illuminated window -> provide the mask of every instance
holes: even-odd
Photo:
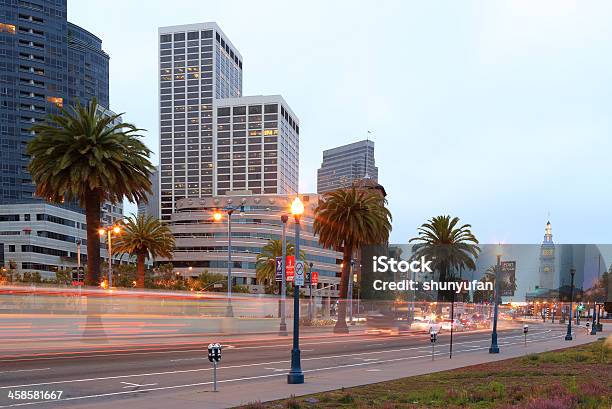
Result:
[[[63,106],[63,98],[59,97],[54,97],[48,96],[47,99],[47,101],[52,103],[56,105],[58,108],[62,108]]]
[[[2,23],[0,23],[0,33],[5,32],[11,34],[15,34],[16,30],[16,27],[13,25]]]
[[[275,130],[269,129],[267,129],[263,131],[263,135],[266,136],[272,135],[276,135],[278,134],[278,130],[274,129]]]

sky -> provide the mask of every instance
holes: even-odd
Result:
[[[550,219],[556,243],[612,243],[612,23],[612,2],[583,0],[441,1],[315,1],[309,1],[107,0],[102,4],[81,0],[68,0],[68,19],[102,38],[104,50],[110,55],[110,109],[126,113],[124,119],[148,130],[145,141],[154,152],[153,163],[159,162],[157,27],[216,21],[243,56],[243,95],[281,94],[300,119],[300,192],[316,192],[316,171],[321,163],[323,150],[369,137],[375,141],[375,158],[393,217],[392,242],[407,242],[425,220],[440,214],[451,214],[470,224],[482,243],[541,243],[546,221]]]

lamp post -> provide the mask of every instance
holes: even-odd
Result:
[[[601,308],[603,308],[603,305],[601,304],[597,304],[597,331],[602,332],[602,325],[600,320],[601,318]]]
[[[498,339],[497,332],[498,310],[500,287],[501,260],[502,252],[501,244],[499,244],[496,249],[496,258],[495,281],[494,308],[493,326],[492,330],[491,339],[491,345],[489,349],[489,353],[499,353]]]
[[[348,290],[349,312],[349,319],[350,325],[354,325],[353,320],[353,294],[354,280],[353,276],[354,272],[354,267],[355,261],[351,259],[350,264],[349,285]]]
[[[312,278],[313,264],[311,261],[309,264],[310,279],[309,286],[309,304],[308,311],[309,321],[312,321],[313,317],[313,311],[312,300],[313,302],[312,293]]]
[[[570,296],[569,317],[567,331],[565,338],[566,341],[570,341],[573,339],[572,336],[572,320],[573,298],[574,278],[576,270],[572,267],[570,270],[571,279],[570,290]]]
[[[279,336],[288,336],[285,313],[286,295],[286,234],[286,230],[288,219],[288,215],[281,215],[282,229],[282,269],[281,292],[281,312],[280,310],[281,319],[279,327]]]
[[[295,281],[296,276],[294,279],[294,289],[293,342],[293,347],[291,353],[291,368],[289,373],[287,376],[287,384],[300,384],[304,383],[304,375],[301,368],[299,344],[299,311],[300,307],[299,302],[299,287]],[[304,211],[304,206],[299,197],[296,197],[292,203],[291,208],[291,212],[295,220],[295,251],[296,257],[299,257],[300,251],[300,218]]]
[[[117,235],[121,233],[121,228],[117,225],[113,226],[109,226],[105,228],[100,228],[98,232],[101,237],[104,237],[104,235],[107,235],[107,240],[108,262],[108,286],[109,290],[113,285],[112,274],[112,233]]]
[[[232,215],[235,210],[240,210],[240,215],[244,215],[244,205],[233,207],[228,207],[224,208],[228,216],[228,275],[227,279],[228,283],[228,289],[227,294],[228,302],[226,310],[226,317],[234,317],[232,302],[232,276],[231,278],[232,270],[232,231],[231,227],[232,223]],[[218,222],[222,220],[222,214],[216,210],[213,214],[213,220]]]

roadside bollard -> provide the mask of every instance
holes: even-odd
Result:
[[[525,348],[527,345],[527,338],[528,330],[528,326],[526,323],[523,327],[524,338],[524,342]]]
[[[212,343],[208,345],[208,358],[211,363],[213,363],[213,391],[217,393],[217,365],[221,358],[221,345],[218,343]]]
[[[435,351],[435,344],[437,340],[437,332],[433,330],[431,331],[430,332],[430,341],[432,345],[432,361],[434,361]]]

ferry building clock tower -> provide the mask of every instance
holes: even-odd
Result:
[[[554,285],[555,246],[552,237],[552,228],[549,220],[546,225],[544,239],[541,246],[540,253],[540,265],[539,269],[540,281],[540,288],[547,289],[552,289]]]

